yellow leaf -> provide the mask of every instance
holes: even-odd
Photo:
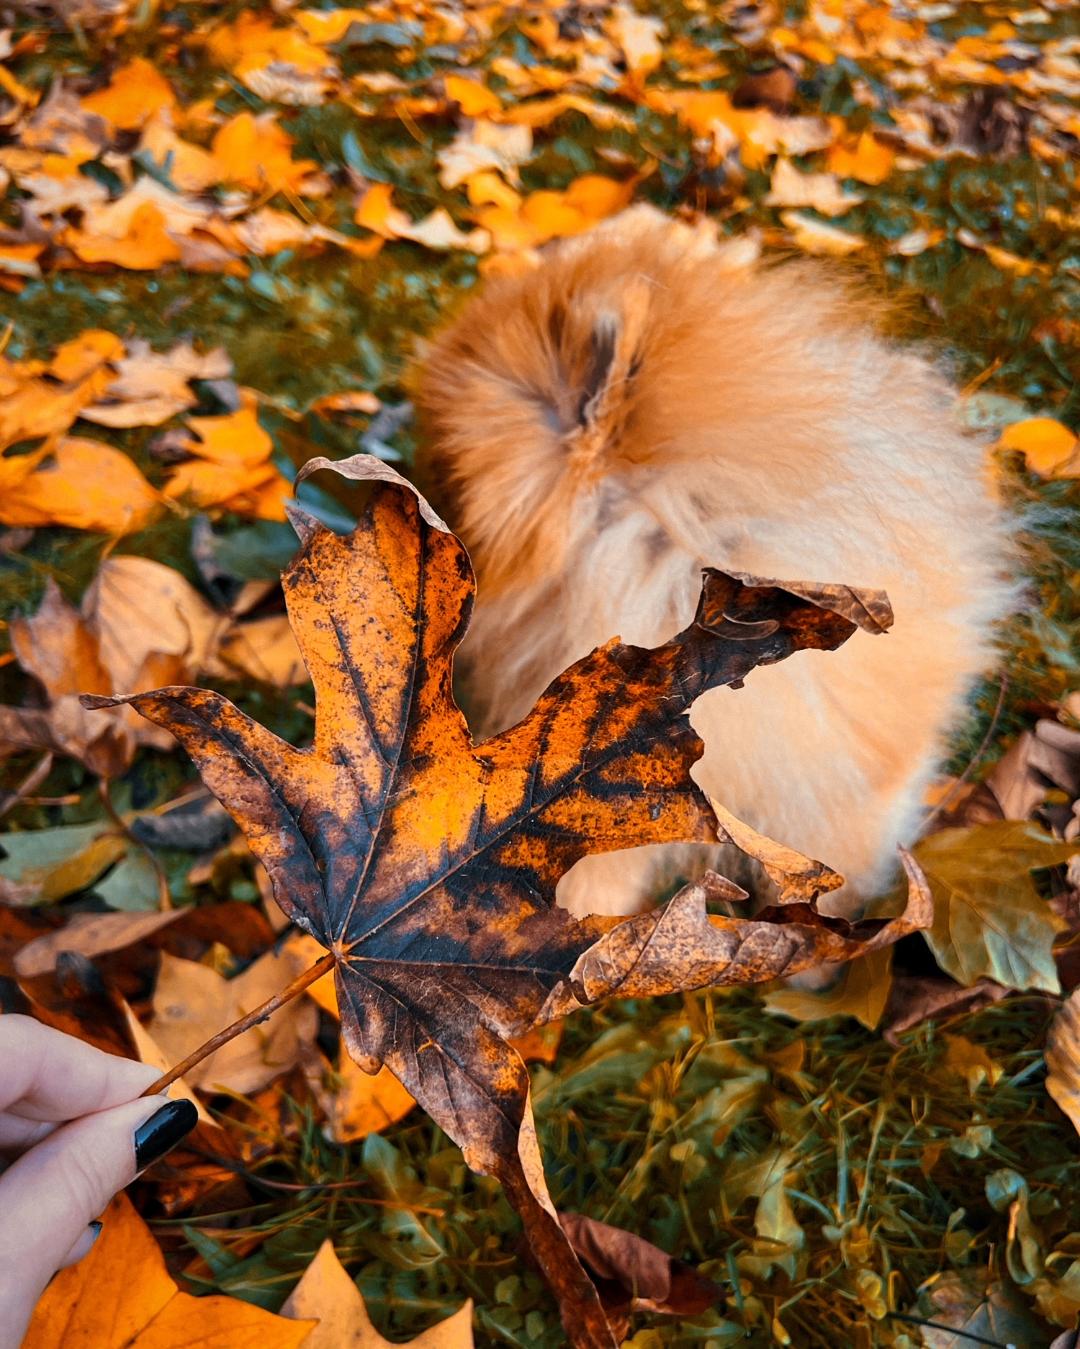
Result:
[[[249,395],[242,407],[235,412],[218,416],[188,418],[187,424],[197,439],[188,441],[186,448],[194,455],[218,463],[232,463],[251,466],[265,462],[273,448],[273,441],[257,420],[255,399]]]
[[[138,205],[129,219],[126,232],[118,237],[87,230],[67,229],[60,238],[84,262],[94,263],[107,262],[132,270],[154,270],[167,262],[179,260],[182,250],[166,229],[165,219],[160,209],[148,200]]]
[[[1055,1014],[1047,1035],[1045,1055],[1048,1072],[1046,1082],[1047,1091],[1080,1133],[1080,989],[1072,993]]]
[[[330,1241],[326,1239],[282,1309],[282,1317],[317,1317],[318,1323],[305,1344],[305,1349],[392,1349],[391,1343],[378,1333],[371,1321],[358,1288],[341,1264]],[[473,1349],[470,1299],[452,1315],[405,1344],[413,1349]]]
[[[480,81],[456,75],[446,75],[445,80],[446,95],[452,100],[458,103],[464,116],[469,117],[485,117],[499,114],[502,110],[501,99]]]
[[[770,190],[765,199],[766,204],[790,207],[810,207],[829,217],[842,214],[861,202],[863,198],[857,194],[848,194],[843,191],[836,176],[830,173],[801,173],[787,158],[779,158],[774,166]]]
[[[326,1120],[325,1134],[335,1142],[348,1143],[382,1131],[404,1118],[416,1104],[415,1099],[385,1066],[372,1076],[361,1069],[344,1049],[339,1056],[339,1067],[335,1070],[321,1054],[306,1056],[303,1065],[308,1084]]]
[[[201,1349],[297,1349],[307,1342],[315,1321],[276,1316],[249,1303],[224,1296],[196,1297],[180,1291],[168,1273],[160,1249],[125,1195],[115,1197],[104,1214],[101,1235],[84,1258],[56,1275],[38,1302],[22,1349],[74,1349],[87,1345],[97,1349],[174,1349],[197,1342]]]
[[[176,134],[167,115],[162,114],[149,119],[143,128],[139,148],[141,152],[150,156],[156,164],[168,167],[168,179],[183,192],[200,193],[222,181],[222,170],[215,156],[207,150],[183,140]]]
[[[392,204],[392,186],[387,183],[373,183],[364,193],[354,212],[354,219],[357,224],[384,237],[395,237],[411,223],[406,213]]]
[[[827,168],[841,178],[852,178],[870,185],[881,184],[891,174],[895,160],[895,153],[891,148],[880,141],[871,132],[861,132],[857,138],[848,138],[831,147],[827,161]]]
[[[124,356],[124,345],[120,338],[106,330],[89,329],[57,347],[54,357],[47,367],[50,375],[64,383],[71,383],[83,380],[107,362],[114,362]]]
[[[278,125],[273,113],[263,113],[258,118],[249,112],[241,112],[222,127],[213,140],[212,153],[222,181],[257,191],[303,191],[305,181],[317,167],[313,160],[293,161],[291,153],[294,139]]]
[[[110,446],[91,440],[67,438],[60,440],[47,456],[40,459],[31,473],[15,486],[9,486],[0,502],[0,523],[13,526],[58,525],[119,535],[142,529],[159,510],[159,497],[132,461],[124,454]]]
[[[1029,470],[1045,478],[1065,478],[1080,477],[1080,442],[1075,434],[1059,420],[1047,417],[1036,417],[1016,422],[1004,429],[998,443],[998,448],[1023,452]]]
[[[303,105],[318,104],[326,95],[338,69],[331,58],[296,27],[275,28],[271,18],[244,10],[234,24],[218,27],[209,38],[208,47],[213,59],[233,70],[245,85],[268,100],[277,97],[282,101]]]
[[[106,87],[82,99],[81,105],[84,112],[103,117],[115,130],[136,130],[158,112],[175,104],[175,96],[169,83],[150,62],[142,58],[136,58],[116,71]]]
[[[864,247],[867,242],[862,236],[850,233],[794,211],[781,212],[782,221],[792,234],[793,242],[807,253],[824,256],[845,256]]]

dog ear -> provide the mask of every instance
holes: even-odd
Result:
[[[618,309],[605,309],[596,315],[591,337],[591,356],[578,407],[578,425],[569,432],[566,439],[570,462],[581,468],[599,469],[618,443],[618,434],[624,423],[634,395],[634,382],[644,360],[644,347],[652,290],[648,280],[638,279],[625,286]]]

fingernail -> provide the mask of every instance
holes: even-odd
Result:
[[[95,1243],[101,1232],[103,1227],[103,1222],[99,1220],[95,1220],[87,1224],[91,1233],[91,1245]]]
[[[137,1171],[141,1171],[161,1157],[183,1139],[196,1125],[198,1118],[195,1106],[185,1098],[167,1102],[134,1132],[134,1141]]]

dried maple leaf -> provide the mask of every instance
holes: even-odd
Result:
[[[296,1349],[308,1339],[315,1322],[277,1316],[242,1300],[224,1296],[196,1297],[180,1291],[166,1269],[164,1259],[150,1232],[125,1195],[116,1196],[103,1216],[102,1233],[86,1257],[57,1274],[36,1306],[22,1349],[71,1349],[79,1344],[100,1349],[171,1349],[196,1342],[205,1349]]]
[[[873,949],[928,921],[927,898],[920,890],[907,918],[855,931],[800,902],[780,904],[750,921],[708,916],[705,900],[744,893],[717,876],[688,888],[663,908],[620,923],[575,919],[554,904],[557,879],[584,854],[661,841],[728,839],[687,772],[703,748],[684,714],[705,688],[738,683],[754,668],[807,648],[834,649],[856,625],[808,596],[707,571],[695,621],[674,639],[651,651],[611,640],[556,678],[521,724],[475,747],[451,691],[451,659],[467,625],[475,585],[467,553],[422,499],[385,463],[362,455],[334,467],[355,478],[376,480],[369,505],[352,534],[341,538],[297,511],[302,548],[282,578],[291,620],[316,690],[315,744],[298,751],[210,690],[176,687],[120,698],[87,698],[89,707],[129,703],[180,738],[266,868],[280,908],[331,953],[309,971],[312,979],[334,965],[344,1041],[360,1065],[373,1072],[385,1063],[463,1151],[472,1168],[498,1176],[524,1221],[534,1252],[559,1298],[567,1335],[574,1346],[611,1346],[615,1343],[593,1287],[570,1249],[547,1196],[531,1113],[528,1072],[507,1038],[613,993],[640,996],[715,983],[748,983]],[[856,614],[880,610],[881,598],[840,593]]]

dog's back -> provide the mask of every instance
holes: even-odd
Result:
[[[741,691],[717,690],[698,700],[691,717],[707,747],[694,775],[708,792],[754,826],[832,865],[849,878],[850,907],[888,878],[897,842],[911,839],[924,787],[971,682],[991,658],[992,625],[1014,598],[1005,573],[1008,533],[990,487],[982,448],[951,421],[952,388],[930,363],[878,337],[868,303],[813,263],[763,269],[739,265],[738,251],[641,207],[588,234],[554,247],[533,272],[491,282],[431,344],[413,379],[422,432],[421,478],[471,550],[479,576],[478,613],[462,653],[477,728],[486,734],[515,721],[561,668],[613,634],[646,646],[663,640],[691,619],[703,564],[769,577],[839,582],[887,589],[897,617],[886,638],[855,637],[836,654],[811,653],[754,674]],[[626,912],[647,904],[661,887],[698,863],[688,850],[668,847],[583,859],[562,883],[559,899],[576,911]]]

